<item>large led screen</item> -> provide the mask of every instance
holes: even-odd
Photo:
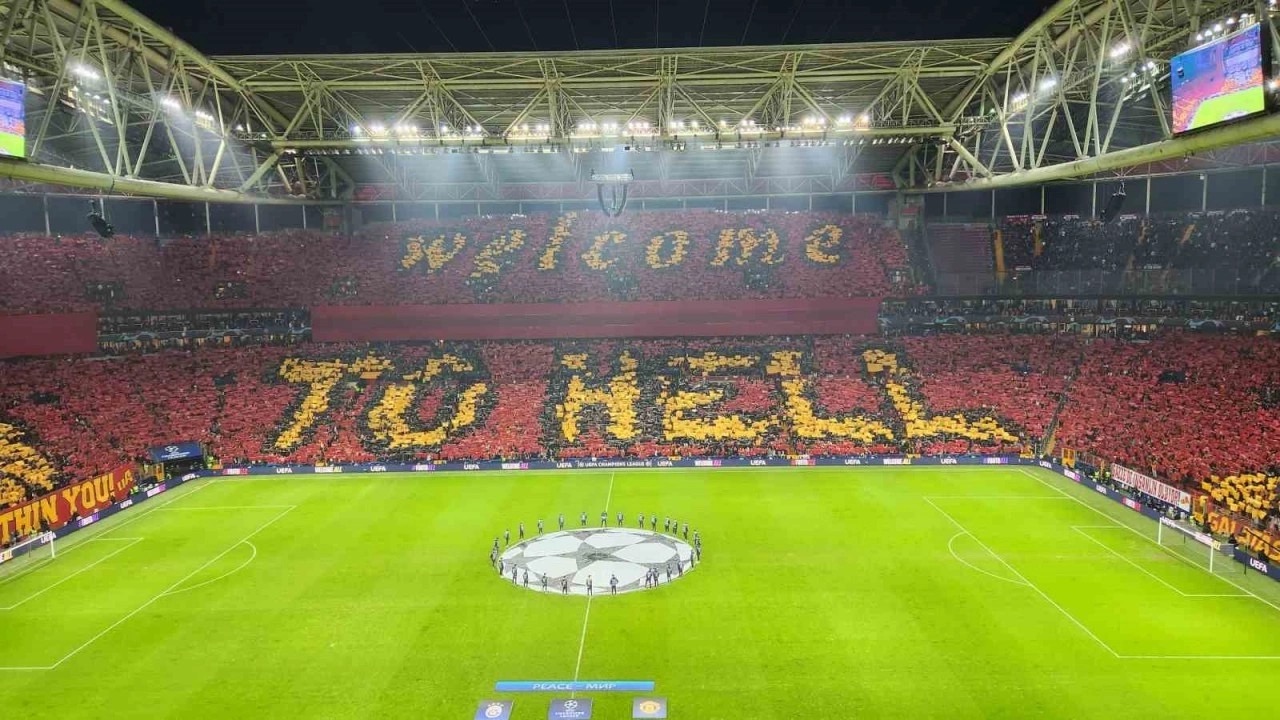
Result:
[[[1183,133],[1254,115],[1266,110],[1262,36],[1259,25],[1253,25],[1176,56],[1171,61],[1172,109],[1173,133]]]
[[[25,87],[22,83],[0,78],[0,156],[26,158],[25,123]]]

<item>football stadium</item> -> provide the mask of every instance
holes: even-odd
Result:
[[[1060,0],[994,20],[919,3],[888,9],[814,0],[629,4],[573,0],[379,4],[333,27],[264,6],[258,16],[124,0],[0,0],[0,705],[19,718],[402,718],[506,720],[889,718],[1180,718],[1273,716],[1280,668],[1280,130],[1275,2]]]

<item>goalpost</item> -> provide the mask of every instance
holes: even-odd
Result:
[[[12,577],[51,560],[56,556],[55,535],[51,532],[46,532],[32,537],[7,549],[0,551],[0,579]]]
[[[1161,547],[1170,548],[1176,544],[1186,546],[1189,540],[1203,546],[1208,557],[1208,570],[1214,573],[1215,563],[1215,557],[1222,552],[1222,544],[1210,535],[1192,527],[1188,527],[1166,517],[1161,517],[1157,528],[1157,542]]]

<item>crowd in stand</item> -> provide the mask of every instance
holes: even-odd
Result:
[[[843,337],[799,338],[490,343],[375,346],[350,344],[177,351],[78,361],[39,359],[9,362],[0,376],[0,415],[21,427],[29,445],[40,448],[67,479],[87,477],[142,457],[148,447],[189,439],[203,440],[225,462],[367,462],[375,460],[469,460],[581,457],[948,452],[1016,452],[1032,449],[1061,378],[1043,384],[1028,377],[1062,373],[1048,353],[1008,347],[974,363],[972,370],[1007,389],[991,399],[949,394],[923,373],[965,372],[926,350]]]
[[[621,218],[608,218],[599,213],[490,217],[368,226],[354,235],[307,231],[178,239],[164,242],[120,235],[113,238],[16,236],[0,239],[0,313],[96,310],[122,314],[130,310],[252,309],[343,304],[365,305],[810,297],[882,296],[910,290],[905,281],[908,259],[902,239],[879,219],[814,212],[785,213],[681,211],[631,213]]]
[[[843,337],[617,341],[448,343],[384,346],[354,344],[173,351],[95,360],[36,359],[6,363],[0,381],[0,492],[9,503],[35,493],[47,483],[87,477],[142,457],[148,447],[197,438],[226,463],[292,463],[691,456],[1017,453],[1037,451],[1055,428],[1058,447],[1078,447],[1157,476],[1196,487],[1207,482],[1227,499],[1274,514],[1271,496],[1257,492],[1280,472],[1280,354],[1270,338],[1175,336],[1144,343],[1040,335],[999,336],[954,335],[891,341]],[[47,461],[40,473],[13,463]]]
[[[1067,446],[1085,448],[1139,470],[1193,486],[1210,477],[1280,470],[1280,413],[1263,400],[1268,389],[1280,385],[1280,353],[1273,339],[1238,337],[1204,337],[1177,335],[1136,344],[1102,339],[1089,344],[1060,420],[1057,441]]]
[[[1021,217],[1004,219],[999,225],[1007,270],[1133,272],[1148,272],[1147,283],[1161,283],[1171,291],[1230,291],[1277,292],[1280,286],[1280,210],[1235,210],[1158,216],[1124,216],[1110,223],[1074,217],[1046,218]],[[1072,280],[1074,292],[1089,292],[1088,280],[1077,277]]]

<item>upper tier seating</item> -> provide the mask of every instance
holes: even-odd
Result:
[[[880,296],[914,291],[900,280],[909,263],[902,239],[875,218],[824,213],[731,213],[699,211],[637,212],[612,220],[599,213],[479,218],[369,226],[353,236],[304,231],[180,239],[159,244],[152,239],[20,236],[0,238],[0,313],[59,312],[89,310],[310,307],[327,304],[403,304],[568,302],[575,301]]]
[[[1237,210],[1231,211],[1144,217],[1126,216],[1110,224],[1088,219],[1052,218],[1038,221],[1027,218],[1009,218],[1001,226],[1007,268],[1025,266],[1038,270],[1163,271],[1174,270],[1216,273],[1219,277],[1212,283],[1205,277],[1178,281],[1187,290],[1222,288],[1234,290],[1239,286],[1264,292],[1280,290],[1280,210]],[[1041,253],[1035,254],[1036,226],[1040,227]]]

